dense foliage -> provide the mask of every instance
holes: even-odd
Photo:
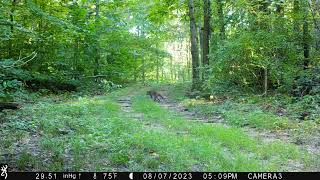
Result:
[[[105,1],[101,0],[87,1],[21,0],[1,1],[0,32],[0,53],[1,97],[11,89],[16,89],[24,85],[28,85],[28,81],[38,82],[27,87],[52,88],[39,86],[39,84],[73,80],[82,81],[96,79],[104,79],[118,83],[131,81],[135,79],[140,79],[154,71],[156,66],[160,66],[160,61],[154,60],[169,56],[162,49],[161,39],[167,38],[165,31],[167,24],[154,22],[148,16],[152,11],[153,2],[127,1]]]
[[[318,32],[319,15],[316,8],[319,8],[319,3],[315,1],[283,1],[279,0],[271,1],[254,1],[242,0],[240,1],[224,1],[222,5],[224,10],[223,24],[225,31],[225,36],[221,37],[221,24],[214,23],[215,31],[212,37],[211,56],[212,77],[209,80],[209,88],[220,83],[241,87],[252,88],[255,90],[264,90],[265,83],[268,83],[266,90],[277,89],[283,92],[291,92],[297,90],[298,86],[306,86],[307,81],[311,81],[316,78],[316,74],[310,74],[319,64],[319,36]],[[302,88],[299,95],[303,95]]]

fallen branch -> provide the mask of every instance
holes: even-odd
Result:
[[[95,78],[104,77],[108,77],[108,75],[97,75],[93,76],[87,76],[83,78]]]
[[[34,59],[37,55],[37,54],[35,51],[33,52],[29,55],[21,59],[19,56],[19,58],[16,62],[9,66],[3,66],[3,68],[10,69],[10,68],[19,67],[24,65],[28,63]],[[26,60],[28,61],[22,62],[23,61],[28,58],[29,58],[31,59]],[[21,62],[23,63],[19,64],[17,63]],[[33,56],[33,57],[30,56],[34,55]]]

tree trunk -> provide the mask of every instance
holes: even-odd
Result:
[[[302,3],[303,7],[301,10],[303,10],[303,16],[302,18],[303,22],[302,39],[302,43],[304,59],[303,64],[304,69],[307,69],[310,63],[310,39],[309,24],[308,20],[309,14],[309,6],[308,2],[304,2]]]
[[[99,42],[100,38],[98,37],[100,37],[99,28],[97,27],[99,23],[100,13],[100,0],[96,0],[95,3],[96,7],[95,8],[95,13],[96,13],[95,17],[96,33],[95,55],[94,54],[95,60],[95,64],[94,75],[98,75],[99,74],[100,58],[100,47]]]
[[[203,44],[203,28],[201,28],[202,24],[202,23],[203,22],[199,21],[198,27],[198,31],[199,39],[198,37],[199,41],[198,40],[199,47],[198,45],[199,51],[199,59],[200,61],[199,64],[200,62],[199,67],[203,66],[202,65],[202,60]],[[202,72],[200,71],[199,71],[200,75],[199,73],[200,76]]]
[[[312,0],[308,2],[310,3],[309,4],[310,10],[312,12],[312,16],[314,27],[316,37],[315,38],[315,48],[317,52],[320,52],[320,21],[318,16],[320,16],[320,0]]]
[[[208,73],[209,61],[209,51],[210,33],[210,27],[211,9],[211,5],[210,0],[204,0],[204,21],[203,36],[203,40],[202,57],[202,61],[204,69],[203,76],[204,79],[202,80],[206,80],[208,76],[207,73]]]
[[[190,53],[191,55],[190,50],[190,42],[187,41],[186,47],[187,49],[187,74],[188,80],[191,80],[191,62]]]
[[[220,31],[220,37],[222,40],[225,39],[225,23],[224,19],[223,6],[222,0],[217,0],[217,11],[219,19]]]
[[[192,78],[192,88],[194,89],[198,89],[199,77],[199,52],[197,40],[197,33],[196,22],[194,12],[194,4],[193,0],[189,0],[189,13],[190,21],[191,45],[192,63],[192,73],[193,71]]]
[[[268,89],[268,70],[266,67],[264,70],[264,94],[267,95]]]
[[[304,15],[303,32],[303,41],[304,57],[304,69],[307,69],[310,63],[310,42],[309,44],[310,39],[309,28],[308,15],[309,11],[307,6],[306,5]]]
[[[9,40],[9,44],[8,47],[9,45],[8,52],[9,58],[12,58],[13,56],[13,45],[12,38],[14,31],[14,14],[16,2],[16,0],[13,0],[12,3],[12,5],[10,13],[10,20],[11,24],[10,28],[11,36]]]
[[[145,63],[144,50],[142,50],[142,73],[141,71],[142,75],[142,79],[144,86],[145,84]]]
[[[157,59],[156,62],[157,60],[156,69],[157,67],[156,71],[156,75],[157,83],[161,82],[160,81],[160,69],[159,65],[160,67],[159,63],[159,59],[157,57]]]
[[[268,87],[268,65],[264,66],[266,67],[260,69],[261,79],[263,87],[260,88],[264,91],[264,95],[267,95]],[[258,4],[259,9],[258,7],[259,12],[264,14],[265,15],[270,14],[270,12],[268,8],[271,4],[271,2],[269,1],[259,1]],[[262,30],[268,31],[270,32],[271,30],[271,26],[270,28],[269,22],[265,21],[265,19],[258,19],[258,28]],[[258,16],[257,18],[259,18]]]
[[[39,38],[37,40],[37,53],[38,51],[37,58],[37,62],[35,61],[32,63],[31,64],[33,71],[37,71],[41,70],[42,66],[42,62],[47,58],[45,58],[46,54],[45,43],[40,39],[44,39],[44,30],[45,32],[44,25],[44,21],[42,16],[39,17],[38,28],[38,34]],[[44,9],[45,7],[45,3],[42,1],[37,0],[36,3],[39,7],[39,9]]]

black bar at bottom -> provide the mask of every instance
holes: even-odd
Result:
[[[294,179],[301,180],[316,180],[320,179],[320,172],[299,172],[295,173],[291,172],[243,172],[240,173],[234,172],[171,172],[134,172],[130,173],[122,172],[7,172],[6,174],[2,172],[0,178],[1,179],[12,180],[16,179],[27,180],[296,180]]]

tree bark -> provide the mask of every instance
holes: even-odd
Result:
[[[303,34],[303,41],[304,57],[304,69],[307,69],[310,63],[310,45],[309,40],[310,42],[309,25],[308,18],[309,10],[308,6],[305,6],[304,13]]]
[[[156,65],[156,75],[157,83],[161,82],[160,81],[160,69],[159,60],[158,58],[157,58],[156,62],[157,60]]]
[[[145,74],[145,63],[144,50],[142,50],[142,73],[141,71],[142,75],[142,79],[144,86],[145,84],[145,79],[146,81]]]
[[[190,53],[191,55],[190,50],[190,42],[187,42],[186,46],[187,48],[187,70],[188,80],[191,80],[192,76],[191,78],[191,62]]]
[[[190,37],[191,45],[192,63],[192,89],[198,89],[199,77],[199,52],[197,38],[198,40],[197,34],[197,30],[195,17],[194,12],[194,4],[193,0],[189,0],[189,5],[188,3],[189,8],[190,26]]]
[[[264,70],[264,94],[267,95],[268,89],[268,70],[266,67]]]
[[[94,54],[95,60],[95,64],[94,75],[98,75],[99,74],[100,58],[100,50],[99,39],[100,35],[98,27],[97,27],[99,23],[100,13],[100,0],[96,0],[95,3],[95,14],[96,12],[95,17],[96,33],[95,55]]]
[[[203,39],[202,57],[202,61],[204,69],[203,76],[204,79],[202,80],[206,80],[207,78],[208,69],[209,65],[209,51],[210,35],[210,31],[211,5],[210,0],[204,0],[204,22],[203,35]]]
[[[198,44],[199,52],[199,83],[203,77],[204,72],[202,71],[204,71],[202,59],[203,47],[203,28],[201,28],[202,24],[201,20],[200,22],[199,20],[198,27],[198,31],[199,39],[198,37],[199,41],[198,42],[199,46]]]
[[[14,13],[16,4],[16,0],[12,0],[12,4],[11,4],[12,6],[10,12],[10,20],[11,24],[10,29],[11,36],[9,41],[9,45],[7,46],[9,46],[8,51],[9,58],[12,58],[13,56],[13,45],[12,38],[14,31]]]

